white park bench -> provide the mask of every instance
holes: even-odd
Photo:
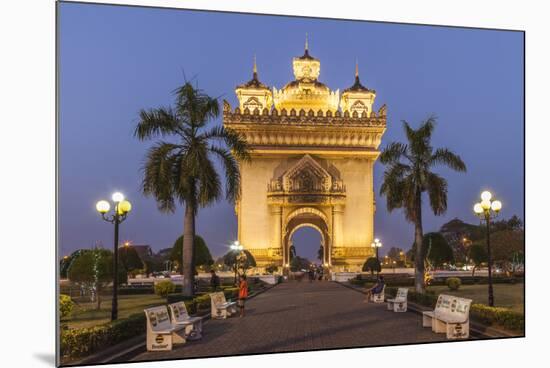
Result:
[[[388,310],[392,310],[395,312],[406,312],[407,310],[407,302],[408,288],[398,288],[395,298],[393,298],[387,299],[387,306]]]
[[[184,344],[186,341],[184,328],[186,326],[173,324],[168,313],[166,306],[160,306],[149,308],[144,310],[147,321],[147,334],[146,339],[148,351],[159,351],[172,350],[173,344]]]
[[[431,327],[433,332],[438,333],[446,333],[447,339],[465,339],[469,337],[469,311],[472,300],[443,294],[440,294],[434,311],[427,311],[423,312],[423,327]]]
[[[227,302],[225,296],[223,292],[210,293],[211,303],[211,318],[216,319],[225,319],[233,314],[235,314],[237,310],[236,307],[236,302]]]
[[[172,320],[172,324],[176,325],[180,325],[184,326],[185,330],[185,335],[186,339],[191,341],[201,339],[202,337],[202,317],[191,317],[188,313],[184,302],[177,302],[168,305],[171,313]]]
[[[372,293],[371,298],[371,300],[375,303],[384,303],[385,295],[385,285],[384,285],[382,290],[380,293],[376,294]]]

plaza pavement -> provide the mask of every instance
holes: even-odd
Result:
[[[395,313],[386,310],[386,304],[363,303],[364,295],[336,283],[305,280],[301,282],[294,281],[281,284],[247,302],[246,316],[242,318],[234,317],[224,320],[208,320],[203,324],[203,339],[178,346],[168,352],[143,352],[133,357],[131,361],[159,360],[273,352],[285,352],[350,347],[372,346],[428,342],[445,341],[445,335],[432,333],[431,329],[421,327],[421,315],[410,312],[404,313]]]

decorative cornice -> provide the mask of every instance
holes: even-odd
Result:
[[[242,134],[253,149],[265,147],[291,147],[308,146],[318,148],[356,148],[377,150],[386,128],[386,107],[382,106],[377,113],[372,112],[369,117],[365,112],[360,116],[357,112],[353,114],[327,111],[319,111],[315,113],[312,109],[307,112],[303,109],[297,112],[293,109],[288,112],[284,109],[280,111],[264,109],[261,113],[257,108],[251,113],[247,108],[243,113],[237,107],[232,113],[230,104],[224,101],[224,110],[223,114],[224,126]]]

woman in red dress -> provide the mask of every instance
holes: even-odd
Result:
[[[245,300],[247,299],[248,295],[248,286],[245,275],[241,275],[240,277],[239,288],[238,301],[238,305],[240,309],[240,317],[244,317]]]

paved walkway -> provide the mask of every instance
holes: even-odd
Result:
[[[364,295],[332,282],[307,281],[283,283],[247,302],[247,315],[243,318],[230,318],[226,320],[209,320],[204,323],[202,340],[192,342],[176,347],[171,352],[145,352],[134,357],[133,361],[203,357],[272,352],[285,352],[350,347],[358,347],[441,341],[445,340],[445,335],[432,333],[430,329],[421,327],[421,317],[413,312],[395,313],[386,310],[386,304],[363,304]]]

